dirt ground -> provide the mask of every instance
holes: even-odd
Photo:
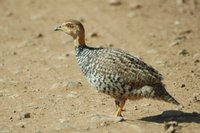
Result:
[[[0,111],[0,133],[44,133],[87,132],[120,133],[124,132],[147,133],[160,133],[165,132],[164,125],[169,132],[198,133],[200,132],[200,0],[121,0],[121,3],[111,3],[107,0],[59,0],[55,1],[51,0],[0,0]],[[83,21],[86,31],[87,44],[96,47],[113,47],[122,49],[140,57],[146,62],[156,68],[165,78],[163,82],[165,83],[168,91],[181,103],[182,107],[178,107],[164,102],[147,99],[143,99],[138,101],[128,101],[125,107],[127,109],[123,113],[125,121],[119,123],[119,118],[112,117],[115,108],[113,99],[106,95],[97,93],[84,78],[76,62],[74,49],[72,38],[60,32],[54,32],[53,28],[67,19],[77,19]],[[166,123],[174,120],[175,124],[168,127]],[[98,36],[92,36],[95,32]]]

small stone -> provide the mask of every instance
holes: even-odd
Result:
[[[134,106],[134,110],[138,110],[138,107],[136,106]]]
[[[42,38],[43,36],[43,34],[41,33],[37,33],[36,38]]]
[[[199,53],[195,53],[197,54],[194,54],[192,58],[195,60],[195,59],[199,59],[200,61],[200,54]]]
[[[58,58],[56,59],[61,60],[65,60],[66,58],[65,57],[67,56],[63,55],[61,55],[56,57]]]
[[[67,96],[67,97],[72,98],[78,98],[79,96],[80,95],[76,92],[72,91],[68,93]]]
[[[180,105],[176,108],[175,109],[175,110],[180,111],[185,107],[181,105]],[[178,114],[178,113],[177,112],[177,114]]]
[[[0,93],[0,97],[3,97],[4,95],[1,91]]]
[[[22,119],[26,118],[30,118],[30,113],[25,112],[24,114],[24,112],[20,114],[20,118]]]
[[[88,35],[91,37],[98,37],[98,34],[95,32],[93,32]]]
[[[65,56],[68,57],[71,55],[68,53],[66,53]]]
[[[33,106],[33,109],[39,109],[39,106]]]
[[[140,106],[146,107],[147,106],[151,106],[151,104],[149,103],[147,103]]]
[[[121,5],[121,3],[122,5],[121,0],[109,0],[109,4],[112,6],[114,6]]]
[[[13,119],[12,115],[9,119],[12,120]]]
[[[17,52],[13,52],[13,55],[17,55]]]
[[[179,36],[171,43],[168,45],[171,47],[181,44],[181,42],[182,42],[187,39],[187,37],[183,35],[182,35],[180,36]]]
[[[180,40],[176,40],[174,41],[168,45],[171,47],[175,46],[180,44]]]
[[[180,25],[180,21],[176,21],[175,20],[174,25]]]
[[[60,84],[61,83],[55,83],[49,88],[51,89],[55,89],[59,88]]]
[[[155,63],[163,66],[167,64],[168,62],[167,61],[157,60]]]
[[[58,120],[60,121],[58,122],[62,123],[66,122],[66,119],[64,118],[62,118]]]
[[[86,130],[87,130],[91,129],[88,127],[83,128]]]
[[[82,83],[77,81],[67,81],[69,82],[64,82],[62,83],[63,87],[66,87],[67,89],[78,88],[82,86]]]
[[[185,0],[176,0],[177,4],[177,5],[181,5],[185,3]]]
[[[10,11],[6,13],[6,16],[13,16],[13,12]]]
[[[194,93],[192,96],[192,101],[195,102],[200,102],[200,93]]]
[[[188,29],[189,30],[185,30],[179,33],[179,35],[186,35],[192,33],[192,30]]]
[[[181,88],[184,88],[185,86],[185,84],[183,84],[182,83]]]
[[[185,56],[190,54],[189,53],[186,49],[181,49],[183,50],[180,50],[177,54],[181,56]]]
[[[169,121],[171,122],[164,123],[164,128],[167,133],[175,133],[179,130],[180,130],[181,127],[177,124],[179,123],[175,121]]]
[[[25,128],[25,124],[27,123],[24,122],[19,122],[21,123],[17,123],[16,125],[22,128]]]
[[[40,51],[43,53],[49,52],[48,51],[48,49],[45,48]]]
[[[84,21],[85,23],[85,19],[83,17],[79,17],[78,20],[83,23]]]
[[[25,125],[22,125],[19,127],[24,128],[25,128]]]
[[[199,63],[200,61],[199,59],[197,59],[193,62],[195,63]]]
[[[41,131],[39,130],[37,130],[33,133],[41,133]]]
[[[132,18],[133,17],[134,17],[138,15],[134,12],[132,11],[128,13],[127,16],[128,17]]]
[[[111,42],[110,44],[109,42],[108,47],[113,47],[114,46]]]
[[[130,3],[129,9],[132,10],[138,9],[142,7],[140,4],[136,3],[132,3],[131,5]]]
[[[95,114],[97,115],[90,116],[91,118],[91,123],[98,123],[101,122],[99,123],[106,122],[120,122],[124,120],[123,117],[120,117],[110,116]]]

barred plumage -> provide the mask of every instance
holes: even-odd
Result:
[[[88,47],[85,43],[84,33],[84,29],[83,25],[79,22],[75,20],[68,20],[60,26],[54,30],[60,30],[72,36],[74,39],[75,48],[77,61],[82,71],[86,78],[98,91],[109,95],[115,98],[115,102],[118,108],[116,112],[116,116],[121,116],[122,109],[127,99],[133,100],[143,98],[143,97],[164,100],[164,101],[178,105],[179,103],[165,90],[165,86],[162,82],[162,75],[156,70],[152,67],[148,65],[141,60],[123,51],[118,49],[108,48],[96,48]]]

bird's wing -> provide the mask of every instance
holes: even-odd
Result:
[[[101,49],[105,51],[100,53],[104,54],[96,58],[100,67],[97,68],[100,74],[102,71],[102,74],[115,76],[120,77],[123,82],[135,85],[144,85],[151,84],[160,83],[162,79],[163,79],[161,74],[156,70],[152,67],[148,65],[141,60],[121,50],[115,49]]]

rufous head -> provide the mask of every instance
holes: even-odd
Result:
[[[76,43],[85,43],[84,41],[85,37],[85,33],[83,25],[81,24],[82,23],[76,20],[74,20],[70,19],[72,20],[68,20],[63,23],[59,26],[54,29],[54,31],[62,31],[67,34],[73,37],[74,40],[78,42]]]

